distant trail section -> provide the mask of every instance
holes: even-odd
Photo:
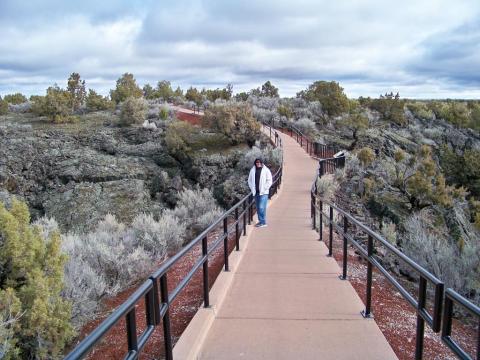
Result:
[[[178,106],[173,105],[169,105],[169,107],[175,111],[176,115],[176,117],[180,120],[188,122],[193,125],[201,125],[201,120],[205,112],[201,111],[195,111]]]

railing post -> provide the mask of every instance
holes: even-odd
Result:
[[[426,296],[427,280],[420,274],[419,285],[418,301],[417,314],[417,322],[416,337],[415,360],[421,360],[423,356],[424,339],[425,321],[421,315],[420,315],[419,311],[425,308],[426,300]]]
[[[172,342],[171,335],[170,323],[169,314],[169,301],[167,281],[167,274],[163,274],[160,278],[161,302],[167,305],[167,309],[163,318],[163,326],[165,350],[165,356],[166,360],[173,360]]]
[[[137,334],[136,319],[136,314],[135,307],[134,307],[129,311],[126,316],[126,326],[127,334],[128,346],[128,350],[129,352],[133,351],[137,352],[138,350]]]
[[[322,200],[320,200],[319,205],[320,212],[319,223],[319,241],[323,241],[323,204]]]
[[[236,247],[236,251],[239,251],[239,224],[238,222],[239,218],[239,214],[238,207],[236,207],[235,212],[235,220],[236,222],[235,227],[235,231]]]
[[[155,301],[154,299],[155,287],[152,286],[152,289],[147,293],[145,297],[146,321],[147,326],[156,326],[155,313]]]
[[[361,313],[364,318],[372,318],[371,309],[372,284],[372,266],[371,259],[373,255],[373,238],[369,233],[368,237],[367,252],[368,257],[367,258],[367,273],[366,296],[366,307]]]
[[[316,211],[315,206],[316,198],[314,194],[312,192],[311,195],[311,211],[312,225],[312,229],[315,230],[316,228]]]
[[[243,236],[246,236],[246,227],[247,217],[246,210],[247,212],[246,203],[244,200],[243,205]]]
[[[331,205],[330,204],[329,223],[329,252],[328,256],[332,256],[333,252],[332,253],[333,237],[333,209]]]
[[[320,160],[319,165],[319,177],[322,177],[324,174],[324,161],[322,160]]]
[[[229,271],[229,267],[228,240],[228,220],[226,216],[223,220],[224,243],[224,261],[225,271]]]
[[[344,234],[343,239],[343,251],[342,274],[340,277],[341,280],[346,280],[347,278],[347,239],[348,221],[345,215],[343,217],[343,230]]]
[[[208,249],[207,236],[205,236],[202,240],[202,253],[203,257],[207,257],[204,259],[203,266],[203,287],[204,303],[204,307],[207,308],[209,307],[209,283],[208,262]]]

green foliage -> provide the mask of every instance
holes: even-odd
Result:
[[[393,93],[382,96],[381,94],[380,98],[371,100],[370,104],[370,108],[379,112],[384,120],[392,122],[398,125],[405,125],[407,121],[404,112],[405,100],[401,100],[398,94],[394,96]]]
[[[235,105],[216,106],[211,108],[206,111],[203,120],[204,125],[224,134],[231,139],[233,143],[252,142],[257,138],[260,132],[260,124],[253,116],[251,107],[246,104],[233,104]]]
[[[340,126],[344,127],[350,130],[354,139],[358,141],[358,133],[366,130],[369,126],[369,120],[367,116],[363,113],[358,110],[354,110],[350,115],[339,122]]]
[[[30,225],[30,216],[26,204],[13,200],[10,212],[0,203],[0,282],[0,314],[9,313],[18,320],[13,327],[7,357],[13,358],[50,359],[59,357],[64,346],[73,337],[73,330],[70,322],[71,312],[69,303],[60,296],[63,286],[63,270],[66,259],[60,250],[61,241],[59,232],[53,233],[48,239],[44,239],[39,228]]]
[[[141,124],[145,120],[146,116],[147,106],[144,99],[132,97],[128,97],[123,103],[122,105],[120,117],[120,126],[129,126],[135,124]]]
[[[69,78],[67,84],[67,90],[70,94],[71,100],[71,108],[75,111],[79,109],[85,102],[86,96],[85,80],[81,80],[80,74],[76,73],[72,73]]]
[[[284,116],[288,119],[291,119],[293,116],[293,112],[291,108],[287,105],[283,105],[283,104],[278,106],[277,111],[279,115]]]
[[[182,97],[184,96],[183,91],[180,87],[181,86],[177,86],[177,87],[174,92],[174,96],[177,97]]]
[[[89,111],[93,111],[112,110],[114,107],[114,102],[110,101],[108,97],[97,94],[94,90],[90,89],[87,97],[86,98],[86,106]]]
[[[319,101],[322,105],[322,109],[330,116],[336,116],[346,112],[349,110],[349,100],[343,91],[344,89],[337,82],[333,81],[329,82],[325,81],[316,81],[308,87],[308,89],[297,94],[297,96],[301,97],[309,101]]]
[[[160,108],[159,113],[159,118],[163,120],[167,120],[169,115],[169,111],[168,108],[167,108],[163,106],[163,107]]]
[[[470,149],[465,150],[463,154],[457,154],[453,149],[446,145],[441,148],[440,157],[440,163],[444,171],[448,183],[466,187],[473,197],[480,198],[480,150]]]
[[[362,165],[362,166],[367,167],[371,165],[375,159],[375,155],[373,150],[369,147],[365,147],[363,148],[358,151],[357,156],[360,161]]]
[[[75,121],[76,117],[72,117],[72,96],[68,91],[60,88],[56,85],[48,88],[47,91],[46,96],[32,96],[31,99],[33,101],[32,112],[39,116],[47,116],[53,123],[59,123]]]
[[[129,97],[138,98],[142,97],[143,93],[137,84],[133,74],[125,73],[122,77],[117,80],[116,85],[116,89],[110,91],[111,100],[118,104],[124,101]]]
[[[0,95],[0,115],[4,115],[8,113],[8,105],[7,101],[3,100]]]
[[[155,97],[157,98],[161,98],[166,101],[170,101],[174,96],[174,92],[171,86],[171,85],[170,81],[164,80],[157,82],[157,86],[155,92]]]
[[[186,92],[185,96],[186,100],[194,102],[199,106],[202,102],[203,101],[203,97],[202,95],[196,88],[190,87]]]
[[[406,106],[412,113],[416,118],[423,120],[430,120],[434,119],[435,115],[433,111],[427,107],[427,105],[423,102],[407,102]]]
[[[20,93],[17,93],[13,94],[9,94],[4,96],[4,101],[11,104],[21,104],[27,102],[27,98],[22,94]]]
[[[145,84],[142,90],[143,92],[143,96],[147,99],[151,100],[156,98],[156,94],[155,89],[149,84]]]
[[[246,92],[240,92],[235,95],[235,100],[240,101],[247,101],[249,96],[250,95]]]
[[[272,97],[277,98],[279,97],[278,88],[273,85],[270,81],[266,81],[260,88],[258,88],[250,90],[249,94],[254,96],[261,97]]]
[[[217,99],[230,100],[232,96],[233,90],[233,85],[231,84],[227,84],[226,88],[221,89],[209,90],[211,89],[206,90],[202,90],[202,94],[206,96],[206,97],[209,101],[213,102]]]
[[[168,151],[173,155],[177,155],[176,156],[185,154],[191,151],[191,146],[192,136],[195,130],[193,126],[190,123],[182,121],[173,121],[167,128],[165,139]]]

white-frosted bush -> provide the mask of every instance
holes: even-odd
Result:
[[[480,265],[480,246],[478,242],[465,242],[462,249],[445,234],[437,232],[433,224],[434,220],[427,213],[416,213],[408,218],[405,223],[405,228],[406,232],[402,244],[403,251],[422,266],[426,268],[439,278],[444,281],[447,287],[452,287],[456,290],[465,295],[472,289],[478,288],[478,274],[477,270]]]
[[[361,169],[360,161],[356,155],[352,153],[348,153],[346,157],[345,166],[345,175],[349,177],[356,175],[358,175]]]
[[[249,170],[254,164],[255,159],[259,158],[270,168],[279,168],[282,161],[282,150],[279,148],[275,148],[269,147],[262,149],[255,146],[245,153],[243,158],[240,161],[238,165],[239,170],[244,172]]]
[[[212,192],[208,189],[187,189],[179,193],[179,198],[175,209],[171,211],[171,215],[178,218],[180,222],[185,223],[187,227],[190,231],[190,235],[194,235],[200,232],[206,228],[223,213],[221,210],[213,196]]]
[[[302,118],[295,122],[295,125],[303,134],[308,135],[313,135],[317,132],[315,122],[308,118]]]
[[[338,184],[335,180],[333,174],[329,174],[321,177],[322,178],[317,178],[316,185],[317,189],[317,193],[320,197],[322,199],[326,201],[332,201],[338,188]]]

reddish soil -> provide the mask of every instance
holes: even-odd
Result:
[[[203,283],[202,268],[200,267],[191,280],[170,306],[170,316],[172,339],[174,345],[203,302]],[[91,360],[110,360],[123,358],[127,351],[126,321],[123,319],[106,334],[100,343],[96,345],[87,358]],[[200,243],[176,263],[168,272],[168,288],[170,293],[186,275],[201,256],[201,245]],[[126,290],[114,297],[106,300],[103,305],[104,310],[100,316],[83,327],[78,338],[77,343],[97,327],[108,315],[128,298],[136,289],[138,285]],[[163,328],[161,323],[156,329],[141,352],[140,359],[146,360],[164,358],[164,347]],[[209,257],[209,283],[210,289],[223,267],[224,263],[223,254],[223,246],[221,243]],[[137,334],[139,337],[146,327],[145,303],[142,301],[137,304],[136,309]],[[211,245],[223,231],[223,224],[209,235],[208,241]],[[235,233],[229,235],[228,245],[229,253],[235,249]],[[242,222],[240,222],[240,232],[242,229]]]
[[[413,359],[415,354],[416,322],[416,311],[386,279],[382,274],[374,269],[372,291],[372,312],[375,320],[385,337],[400,360]],[[349,247],[347,259],[348,269],[347,273],[348,279],[362,300],[365,305],[366,282],[367,264],[353,249]],[[439,333],[434,333],[426,323],[425,329],[424,352],[423,358],[437,360],[456,359],[452,352],[442,343]],[[474,327],[460,320],[453,320],[452,332],[456,341],[475,358],[475,347],[476,331]],[[333,244],[333,255],[336,261],[342,266],[343,240],[335,234]],[[328,239],[328,231],[324,227],[323,239]],[[412,284],[411,288],[416,288],[416,284]],[[409,285],[401,283],[406,287]]]
[[[176,117],[180,120],[188,122],[193,125],[201,125],[201,120],[202,116],[198,114],[186,113],[187,112],[177,111],[176,113]]]

